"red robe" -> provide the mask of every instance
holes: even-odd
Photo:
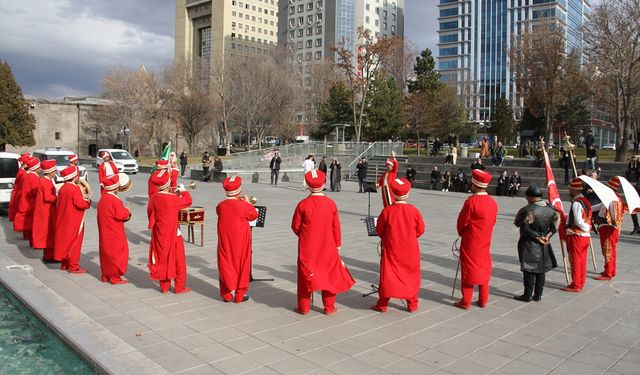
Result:
[[[22,180],[26,174],[25,170],[21,167],[19,167],[14,182],[14,184],[9,204],[8,213],[9,221],[13,222],[15,217],[18,210],[18,205],[19,197],[21,190],[21,184]]]
[[[99,250],[101,273],[104,281],[119,280],[121,276],[125,274],[127,270],[129,255],[129,248],[124,226],[124,222],[128,221],[131,216],[130,210],[126,208],[118,196],[110,192],[107,192],[101,196],[97,206],[97,219],[99,234]]]
[[[418,239],[425,231],[425,224],[419,211],[415,206],[405,203],[396,202],[392,205],[384,208],[377,221],[376,231],[382,242],[382,249],[380,269],[379,296],[384,297],[390,297],[402,299],[416,298],[419,292],[421,280],[420,261],[420,251]]]
[[[302,288],[310,292],[321,290],[337,293],[348,291],[355,282],[342,262],[336,248],[341,246],[341,228],[336,205],[331,199],[321,194],[319,195],[312,194],[298,203],[294,213],[291,226],[292,230],[298,237],[298,280],[303,283]]]
[[[149,197],[147,209],[148,221],[149,221],[148,225],[148,229],[152,230],[155,219],[153,213],[152,202],[153,198],[158,192],[158,188],[154,185],[150,176],[148,180],[148,197]]]
[[[62,261],[62,269],[77,270],[79,267],[79,261],[84,233],[84,211],[89,208],[91,204],[90,200],[86,200],[83,195],[79,186],[72,182],[65,182],[58,192],[58,200],[56,212],[56,217],[54,243],[54,259],[58,261]]]
[[[486,194],[475,194],[471,196],[466,200],[457,220],[457,228],[458,234],[461,238],[460,250],[461,280],[463,284],[479,285],[488,284],[492,271],[492,262],[490,252],[490,248],[493,230],[497,218],[498,206],[494,199]]]
[[[215,210],[218,216],[217,228],[218,238],[218,255],[217,260],[220,286],[220,290],[226,292],[248,288],[251,268],[251,229],[248,222],[257,219],[258,214],[254,206],[240,199],[228,198],[219,203]]]
[[[44,259],[53,259],[54,232],[56,217],[56,206],[57,196],[55,186],[51,178],[43,177],[39,181],[39,186],[33,218],[33,228],[36,228],[32,235],[32,247],[35,249],[44,249]]]
[[[171,171],[171,176],[170,180],[171,180],[170,184],[172,191],[177,188],[179,175],[180,171],[176,168],[172,168]]]
[[[102,195],[105,191],[103,185],[106,178],[110,177],[115,174],[118,174],[119,172],[115,162],[111,161],[107,162],[103,162],[103,163],[99,165],[98,169],[99,177],[98,181],[100,184],[100,189]],[[111,171],[107,171],[106,163],[110,165],[112,169]]]
[[[17,206],[17,210],[13,224],[14,231],[23,232],[32,232],[33,214],[39,188],[39,176],[33,172],[26,172],[24,177],[22,178],[20,191]]]
[[[155,223],[152,230],[152,238],[149,251],[149,260],[150,278],[154,280],[168,280],[176,278],[176,263],[184,260],[180,260],[176,258],[176,250],[178,246],[183,246],[181,237],[178,237],[178,220],[179,210],[191,206],[192,202],[192,198],[188,192],[184,191],[177,195],[173,193],[158,192],[153,198],[151,203],[155,219]]]
[[[397,176],[397,172],[399,164],[396,159],[387,159],[393,163],[391,170],[385,170],[382,175],[378,182],[378,186],[380,187],[382,196],[383,206],[384,208],[394,203],[396,201],[390,191],[389,182],[394,180]]]

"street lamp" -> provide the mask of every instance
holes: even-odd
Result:
[[[128,151],[130,152],[130,137],[129,137],[131,130],[128,126],[128,125],[125,124],[122,129],[122,132],[124,139],[125,137],[127,150]]]

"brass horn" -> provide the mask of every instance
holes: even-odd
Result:
[[[189,189],[194,190],[197,188],[197,184],[195,182],[191,182],[191,183],[185,186],[184,185],[185,189]]]

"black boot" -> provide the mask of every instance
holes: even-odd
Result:
[[[525,302],[527,303],[531,301],[531,297],[528,297],[524,295],[519,295],[521,296],[513,296],[514,299],[520,301]]]

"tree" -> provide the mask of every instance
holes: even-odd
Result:
[[[372,80],[385,60],[393,50],[393,45],[399,42],[399,38],[377,38],[368,30],[360,26],[356,33],[355,46],[351,40],[342,40],[335,49],[336,57],[336,66],[345,78],[347,85],[351,94],[352,110],[352,114],[354,127],[355,141],[360,142],[364,120],[363,115],[366,107],[367,97]],[[353,51],[357,51],[357,56]]]
[[[491,118],[491,123],[493,132],[499,138],[497,139],[505,143],[510,141],[514,138],[516,127],[513,116],[513,112],[506,98],[502,97],[497,100],[492,109]]]
[[[326,102],[320,105],[318,109],[318,115],[320,124],[313,134],[315,138],[321,139],[331,133],[334,128],[330,125],[337,124],[351,124],[353,119],[352,94],[343,82],[338,82],[329,90],[329,96]]]
[[[638,105],[640,90],[640,0],[604,0],[593,12],[590,17],[590,21],[585,25],[583,32],[589,58],[594,67],[593,82],[592,86],[598,87],[595,98],[606,103],[608,98],[614,99],[611,108],[615,111],[617,119],[616,160],[623,161],[628,147],[628,142],[634,129],[634,123],[638,117]]]
[[[443,85],[440,81],[440,73],[435,68],[435,60],[432,55],[432,51],[427,48],[422,51],[419,56],[416,57],[416,61],[413,68],[415,75],[414,79],[408,82],[408,87],[410,94],[417,91],[424,92],[429,92],[433,93]]]
[[[404,94],[407,90],[407,84],[414,76],[413,64],[418,53],[417,48],[413,43],[407,40],[399,40],[392,44],[390,53],[386,57],[383,63],[383,69],[387,75],[394,77],[396,85],[399,91]]]
[[[575,134],[574,129],[581,125],[587,125],[590,123],[591,113],[589,109],[586,105],[587,100],[590,98],[585,94],[581,94],[570,98],[563,106],[559,107],[556,117],[556,123],[557,121],[559,131],[565,131],[570,134]]]
[[[397,139],[402,131],[403,122],[402,113],[402,93],[396,84],[395,78],[391,76],[387,78],[383,77],[376,77],[371,84],[368,97],[369,97],[366,112],[366,132],[364,138],[370,141]]]
[[[0,150],[4,151],[7,144],[18,147],[35,145],[35,140],[33,134],[36,122],[35,118],[28,110],[27,103],[24,99],[20,86],[16,83],[9,65],[5,60],[0,63]]]
[[[434,104],[435,113],[432,128],[432,133],[443,137],[449,133],[459,134],[465,132],[466,118],[466,111],[463,103],[453,87],[447,86],[442,86],[437,92],[436,100]]]

